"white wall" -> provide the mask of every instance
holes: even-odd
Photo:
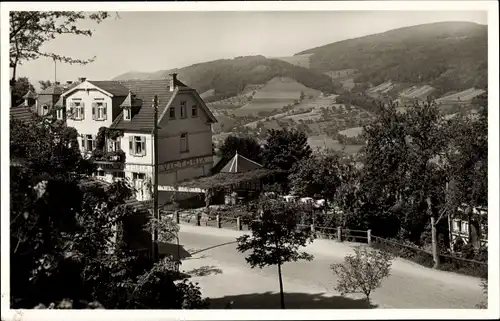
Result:
[[[211,125],[207,123],[209,119],[195,98],[193,94],[187,93],[178,93],[169,108],[175,108],[176,114],[176,119],[170,121],[169,110],[166,111],[165,115],[160,123],[159,138],[159,163],[163,163],[176,160],[204,156],[212,154],[212,136]],[[189,152],[181,153],[180,146],[181,139],[180,138],[181,133],[188,133],[188,144]],[[187,117],[183,119],[180,118],[180,101],[187,101],[186,105]],[[191,108],[194,104],[198,105],[198,110],[197,117],[192,117]]]
[[[154,139],[152,135],[150,134],[135,133],[129,132],[125,132],[123,137],[121,137],[121,148],[125,154],[126,163],[150,165],[153,164],[154,155],[153,154],[153,145]],[[146,152],[145,156],[136,156],[130,155],[129,142],[135,136],[140,136],[146,138]]]
[[[72,93],[67,97],[66,104],[66,111],[68,116],[69,114],[70,103],[73,99],[78,98],[85,104],[85,118],[82,120],[67,119],[67,126],[75,128],[79,134],[91,134],[96,135],[100,127],[108,127],[113,123],[112,114],[112,98],[96,89],[96,87],[86,82],[84,82],[78,86],[76,91]],[[103,98],[103,102],[107,103],[107,120],[101,121],[92,119],[92,104],[95,98]],[[90,90],[85,90],[87,88]]]

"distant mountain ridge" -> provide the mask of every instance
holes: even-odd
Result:
[[[161,79],[176,71],[182,81],[202,93],[213,90],[213,96],[203,98],[208,101],[214,101],[238,95],[248,84],[264,84],[276,77],[289,77],[306,86],[328,94],[342,91],[340,82],[324,74],[333,71],[352,69],[358,70],[354,78],[354,83],[368,83],[375,86],[387,81],[419,85],[430,85],[437,89],[439,94],[471,88],[487,88],[488,51],[487,26],[469,22],[439,22],[396,29],[381,33],[337,42],[302,51],[290,57],[268,58],[260,55],[223,59],[200,63],[178,69],[162,70],[153,73],[129,72],[118,76],[114,80],[133,79]],[[309,64],[305,61],[309,56]]]
[[[152,73],[129,72],[114,78],[114,80],[133,79],[161,79],[166,77],[174,71],[178,73],[178,78],[188,85],[203,93],[209,90],[215,90],[215,96],[207,98],[208,102],[237,95],[249,84],[263,84],[276,77],[288,77],[293,79],[307,87],[324,92],[331,93],[335,91],[335,85],[329,77],[317,71],[302,67],[296,66],[286,62],[276,59],[269,59],[263,56],[247,56],[230,59],[222,59],[193,65],[177,69],[160,71]]]
[[[488,51],[487,26],[469,22],[440,22],[396,29],[381,33],[337,42],[297,53],[296,56],[310,54],[310,68],[324,72],[354,68],[360,71],[354,82],[363,83],[367,82],[377,85],[389,80],[399,82],[419,84],[427,83],[439,89],[443,93],[454,90],[460,90],[472,87],[483,88],[487,86],[487,77],[488,67],[487,63]]]

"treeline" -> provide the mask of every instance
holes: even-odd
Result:
[[[336,102],[348,106],[352,105],[357,106],[365,110],[378,115],[381,111],[380,105],[381,101],[368,96],[363,93],[359,93],[355,94],[348,92],[343,92],[336,98]]]

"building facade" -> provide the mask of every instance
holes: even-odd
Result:
[[[79,134],[79,143],[82,153],[87,157],[93,157],[98,166],[97,178],[108,181],[126,178],[130,180],[136,189],[137,200],[147,200],[151,198],[154,168],[154,113],[153,100],[156,94],[158,98],[158,159],[159,175],[158,180],[159,190],[170,190],[177,182],[211,174],[213,163],[211,125],[217,121],[196,91],[177,80],[176,75],[172,74],[170,79],[158,80],[104,81],[93,81],[87,80],[63,94],[60,101],[65,111],[67,125],[76,129]]]

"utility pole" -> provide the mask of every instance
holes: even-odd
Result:
[[[56,65],[57,65],[56,59],[57,58],[53,57],[54,65],[54,85],[56,84],[57,80],[57,69]]]
[[[154,162],[153,166],[154,170],[153,177],[153,215],[157,220],[158,223],[160,219],[158,204],[158,138],[158,98],[156,94],[153,99],[154,117],[153,152],[154,156],[153,160]],[[158,244],[158,230],[157,226],[155,226],[153,238],[153,259],[157,261],[159,257]]]

